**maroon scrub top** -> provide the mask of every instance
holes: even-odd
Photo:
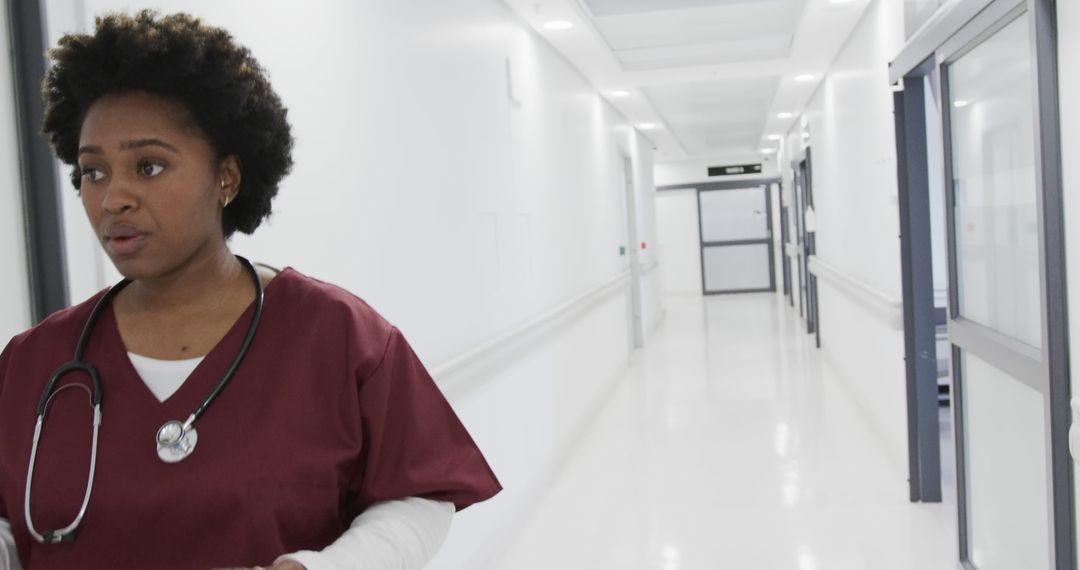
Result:
[[[168,420],[185,420],[215,386],[238,350],[253,313],[253,304],[173,395],[160,403],[139,377],[127,357],[111,307],[103,312],[89,341],[84,360],[98,367],[103,388],[102,419],[96,475],[88,508],[73,544],[41,545],[29,536],[23,514],[25,485],[37,404],[51,372],[72,357],[80,332],[100,294],[79,305],[58,312],[10,341],[0,357],[0,514],[11,521],[20,558],[27,568],[201,568],[268,565],[280,554],[306,549],[319,550],[337,539],[356,515],[375,502],[414,496],[452,502],[460,509],[493,496],[502,489],[485,459],[401,333],[362,300],[339,288],[286,268],[266,286],[263,316],[250,349],[234,377],[195,424],[200,438],[193,455],[175,465],[162,462],[156,453],[155,432]],[[38,454],[31,504],[34,523],[39,532],[63,528],[76,516],[85,490],[92,436],[92,414],[85,391],[70,388],[57,394],[48,410]],[[84,373],[72,373],[61,384],[89,381]]]

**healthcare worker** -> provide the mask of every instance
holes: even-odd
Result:
[[[282,271],[256,266],[230,252],[226,240],[236,231],[252,233],[269,213],[280,181],[290,169],[292,140],[285,110],[257,61],[225,32],[188,16],[144,13],[98,18],[94,35],[67,35],[50,54],[53,63],[44,83],[45,131],[61,161],[73,166],[73,180],[96,236],[125,281],[55,315],[9,341],[0,361],[0,568],[57,568],[421,568],[442,544],[453,512],[494,495],[501,489],[489,466],[399,330],[354,295],[289,268]]]

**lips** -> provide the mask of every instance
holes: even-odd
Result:
[[[123,257],[133,255],[141,249],[146,241],[146,233],[138,228],[127,224],[115,224],[108,227],[105,232],[105,248],[111,255]]]

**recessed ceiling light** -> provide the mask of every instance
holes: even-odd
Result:
[[[609,92],[609,96],[616,98],[622,98],[630,96],[632,92],[625,90],[617,90]]]
[[[968,101],[964,100],[958,100],[953,103],[954,107],[958,108],[962,108],[966,107],[970,104]]]
[[[767,148],[760,151],[764,154],[769,155],[773,154],[777,152],[776,149],[771,148]]]
[[[656,124],[649,122],[645,122],[647,123],[641,123],[637,125],[638,128],[642,130],[652,130],[656,128]]]
[[[815,80],[815,75],[811,74],[803,74],[795,76],[794,81],[799,82],[809,82]]]
[[[556,31],[567,30],[573,28],[573,23],[569,21],[563,20],[554,20],[547,22],[543,25],[545,29]]]
[[[783,139],[782,135],[776,134],[772,134],[767,137],[767,139],[773,141],[778,141]]]
[[[782,119],[788,119],[793,118],[794,114],[790,112],[782,112],[777,114],[777,118]]]

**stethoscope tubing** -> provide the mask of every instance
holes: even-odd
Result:
[[[74,359],[58,368],[46,384],[36,410],[36,422],[28,468],[24,504],[24,513],[29,533],[40,543],[50,544],[75,541],[75,531],[85,515],[91,495],[96,468],[99,434],[102,421],[101,405],[103,392],[98,372],[94,366],[83,361],[86,348],[97,321],[104,309],[121,290],[131,283],[127,278],[112,287],[96,304],[85,324],[76,347]],[[76,386],[87,391],[90,397],[90,404],[94,411],[92,443],[87,488],[78,514],[70,524],[58,530],[39,533],[33,524],[30,505],[32,484],[40,438],[49,402],[57,394],[64,389]],[[262,316],[265,295],[261,280],[254,266],[246,258],[236,255],[251,277],[256,290],[255,306],[251,322],[239,349],[226,372],[213,389],[185,421],[181,433],[187,432],[215,399],[235,373],[250,347]],[[63,375],[78,370],[84,371],[90,376],[92,389],[82,384],[70,384],[55,390],[55,385]]]

